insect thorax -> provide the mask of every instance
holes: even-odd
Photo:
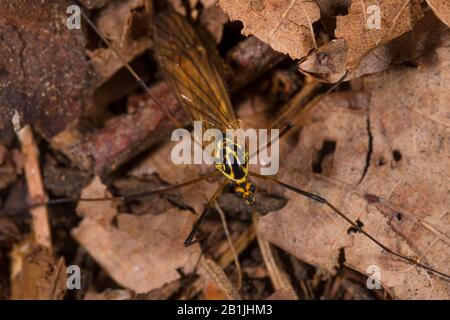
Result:
[[[246,153],[240,145],[234,142],[230,138],[225,138],[218,142],[216,147],[214,156],[215,160],[215,165],[218,170],[222,172],[223,175],[234,183],[238,185],[246,182],[248,174],[248,153]]]

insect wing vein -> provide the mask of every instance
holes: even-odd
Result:
[[[218,67],[213,61],[194,30],[184,18],[173,12],[166,12],[159,15],[156,20],[154,33],[155,45],[155,55],[161,66],[168,82],[181,106],[191,121],[203,121],[204,128],[217,128],[223,132],[230,128],[237,129],[238,125],[224,82],[220,74]]]

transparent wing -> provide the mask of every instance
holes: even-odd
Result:
[[[223,131],[229,128],[238,128],[238,122],[233,111],[227,91],[217,65],[215,64],[192,27],[183,17],[173,12],[166,12],[158,15],[155,22],[154,43],[155,55],[165,75],[166,80],[174,92],[181,106],[192,121],[203,121],[204,127],[209,128],[216,128]]]

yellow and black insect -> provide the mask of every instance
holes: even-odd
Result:
[[[238,129],[240,124],[234,113],[226,87],[214,57],[207,50],[189,22],[179,15],[172,12],[165,12],[157,16],[154,29],[154,42],[155,56],[164,74],[166,80],[175,94],[181,106],[191,121],[202,121],[205,128],[215,128],[224,132],[228,129]],[[245,199],[251,205],[255,188],[253,183],[249,181],[249,177],[268,180],[300,195],[327,206],[359,232],[364,235],[388,253],[397,257],[402,260],[427,270],[449,280],[450,276],[429,266],[419,262],[413,258],[391,249],[380,242],[370,234],[361,226],[349,218],[325,198],[281,181],[271,176],[265,176],[249,171],[249,159],[255,156],[263,149],[271,145],[275,141],[271,141],[254,154],[249,154],[243,151],[243,147],[234,141],[230,141],[225,138],[217,143],[213,156],[217,159],[214,171],[210,173],[180,184],[140,194],[124,197],[126,199],[136,198],[153,194],[158,194],[191,185],[215,175],[222,175],[224,179],[209,201],[204,211],[194,225],[184,244],[188,246],[195,242],[195,235],[199,226],[204,219],[209,209],[220,195],[225,185],[231,184],[237,195]],[[141,86],[174,124],[178,125],[174,117],[165,110],[152,95],[148,87],[101,33],[89,17],[82,13],[84,18],[108,46],[112,49]],[[296,123],[290,123],[280,130],[279,138],[283,137]],[[336,88],[339,83],[344,80],[345,76],[330,88],[322,97]],[[58,199],[49,203],[73,202],[73,199]],[[319,101],[316,100],[301,112],[309,111]],[[110,199],[100,199],[76,199],[80,201],[103,201]]]
[[[187,21],[179,15],[172,12],[167,12],[156,17],[154,33],[155,56],[163,70],[165,78],[176,95],[181,106],[192,121],[202,121],[204,128],[215,128],[224,132],[228,129],[239,129],[239,124],[235,115],[220,71],[194,31]],[[251,203],[255,186],[248,181],[248,153],[244,153],[242,146],[227,138],[217,142],[215,150],[216,167],[233,185],[234,189],[237,194]]]

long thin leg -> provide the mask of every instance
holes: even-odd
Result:
[[[319,196],[296,187],[283,182],[269,176],[264,176],[253,172],[249,172],[250,175],[259,178],[271,181],[288,189],[292,191],[315,201],[323,204],[327,206],[331,209],[342,218],[346,221],[359,232],[363,234],[373,242],[387,252],[403,260],[418,266],[434,273],[445,278],[450,280],[450,276],[433,268],[418,262],[417,260],[411,257],[404,255],[389,248],[383,244],[363,229],[360,225],[353,221],[345,215],[342,211],[337,208],[325,198]]]
[[[260,147],[256,152],[252,153],[249,157],[249,161],[260,153],[268,148],[273,144],[278,141],[290,131],[294,126],[298,124],[299,120],[321,101],[325,97],[334,90],[344,81],[347,76],[348,72],[347,72],[323,94],[317,97],[310,102],[301,110],[299,114],[294,121],[287,123],[285,127],[279,133],[278,137],[272,139],[266,144]]]
[[[188,247],[195,243],[195,241],[193,240],[196,233],[199,227],[205,218],[210,209],[216,200],[220,195],[223,189],[228,182],[228,180],[224,180],[223,182],[215,192],[208,202],[206,207],[198,219],[193,226],[191,230],[184,243],[184,247]]]
[[[86,21],[89,25],[102,40],[113,52],[126,68],[145,92],[147,93],[150,98],[157,106],[169,119],[178,129],[182,127],[178,121],[162,106],[156,98],[151,92],[149,88],[130,65],[127,62],[119,52],[95,25],[92,21],[86,14],[82,9],[81,14]],[[82,4],[77,0],[73,0],[79,7],[83,8]]]
[[[40,206],[47,205],[65,204],[69,203],[86,202],[101,202],[115,200],[129,200],[138,199],[146,196],[160,194],[182,188],[199,182],[214,176],[221,172],[215,170],[213,172],[185,182],[156,190],[152,190],[136,194],[125,196],[106,197],[100,198],[65,198],[55,199],[45,202],[37,203],[24,207],[8,211],[2,212],[2,214],[9,215],[15,214],[35,208]]]

